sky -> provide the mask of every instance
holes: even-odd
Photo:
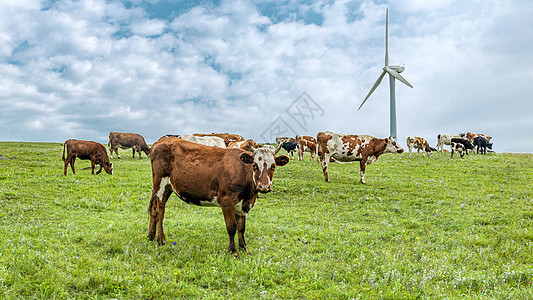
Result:
[[[533,152],[533,17],[533,0],[427,1],[423,0],[291,1],[223,0],[219,1],[139,0],[1,0],[0,5],[0,141],[61,142],[71,138],[97,141],[107,145],[110,131],[139,133],[151,144],[163,135],[222,132],[236,133],[259,142],[273,142],[276,136],[312,135],[325,130],[349,134],[369,134],[379,137],[389,137],[389,82],[387,76],[359,111],[359,106],[383,70],[385,51],[385,15],[389,8],[389,64],[406,67],[402,75],[413,85],[413,89],[396,80],[398,142],[405,148],[406,136],[420,136],[435,147],[438,134],[483,133],[492,136],[495,152]]]

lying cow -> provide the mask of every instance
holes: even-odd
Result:
[[[407,145],[409,149],[409,155],[411,158],[412,154],[412,150],[417,148],[417,151],[416,156],[421,151],[419,150],[423,150],[425,154],[429,157],[434,148],[430,147],[428,142],[424,138],[418,137],[408,137],[407,140]]]
[[[481,153],[484,154],[487,152],[486,148],[492,149],[492,147],[493,143],[489,143],[487,139],[481,136],[478,136],[474,138],[473,143],[473,147],[474,145],[477,149],[477,154],[479,154],[481,149]]]
[[[215,147],[226,148],[226,144],[223,138],[215,136],[208,136],[182,135],[178,135],[179,138],[184,140],[203,145],[208,146]]]
[[[466,135],[463,133],[462,133],[458,135],[446,134],[439,134],[437,138],[438,140],[436,147],[435,147],[437,150],[442,152],[444,150],[443,147],[445,145],[451,145],[451,139],[454,138],[462,138]]]
[[[251,153],[241,149],[229,149],[204,146],[173,137],[161,137],[152,147],[151,155],[152,175],[152,188],[149,206],[150,220],[148,239],[153,240],[157,234],[157,241],[164,246],[166,241],[163,229],[163,222],[166,202],[173,191],[181,199],[187,203],[202,206],[218,206],[222,209],[229,238],[229,252],[238,257],[234,239],[235,234],[238,233],[239,246],[246,252],[246,244],[244,239],[246,215],[254,206],[259,192],[264,193],[270,192],[275,166],[285,166],[290,160],[286,155],[274,157],[274,151],[262,148],[256,149]]]
[[[82,160],[91,160],[91,174],[94,174],[95,165],[98,164],[100,167],[96,174],[99,174],[102,170],[102,166],[107,174],[113,174],[113,166],[110,162],[106,148],[100,143],[89,141],[70,139],[64,143],[63,155],[62,158],[64,162],[64,175],[67,175],[67,168],[70,163],[73,174],[76,174],[74,165],[76,157]],[[65,159],[65,150],[66,148],[67,155]]]
[[[281,144],[281,147],[286,150],[288,154],[290,154],[294,159],[294,155],[293,153],[298,147],[298,143],[296,142],[285,142]]]
[[[150,149],[146,143],[143,137],[139,134],[134,133],[130,133],[110,132],[108,145],[110,152],[110,157],[113,158],[113,152],[115,152],[118,158],[121,158],[118,152],[118,148],[125,149],[132,148],[133,159],[135,156],[135,151],[137,151],[140,159],[141,159],[141,150],[148,156],[150,155]]]
[[[367,135],[349,135],[330,132],[319,132],[317,136],[318,150],[319,156],[326,182],[329,182],[328,168],[331,157],[338,161],[343,162],[360,161],[360,165],[361,183],[366,184],[364,176],[366,166],[378,160],[379,156],[384,153],[403,153],[403,148],[391,137],[382,139]]]

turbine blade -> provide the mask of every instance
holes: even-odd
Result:
[[[397,72],[391,69],[387,66],[385,68],[384,66],[384,71],[388,73],[392,76],[408,86],[412,88],[414,87],[403,77]]]
[[[378,87],[386,73],[386,71],[383,71],[367,95],[364,100],[359,107],[358,110],[360,110],[363,105],[367,100],[376,88]]]
[[[389,66],[388,48],[388,9],[387,7],[386,16],[386,44],[385,61],[385,66]]]

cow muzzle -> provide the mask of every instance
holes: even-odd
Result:
[[[259,184],[256,190],[262,193],[267,193],[271,191],[272,191],[272,189],[271,185],[267,185]]]

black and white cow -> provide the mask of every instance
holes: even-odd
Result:
[[[283,142],[285,143],[281,144],[281,147],[287,151],[287,153],[291,155],[291,157],[295,157],[294,156],[293,152],[298,148],[298,143],[296,142]]]

